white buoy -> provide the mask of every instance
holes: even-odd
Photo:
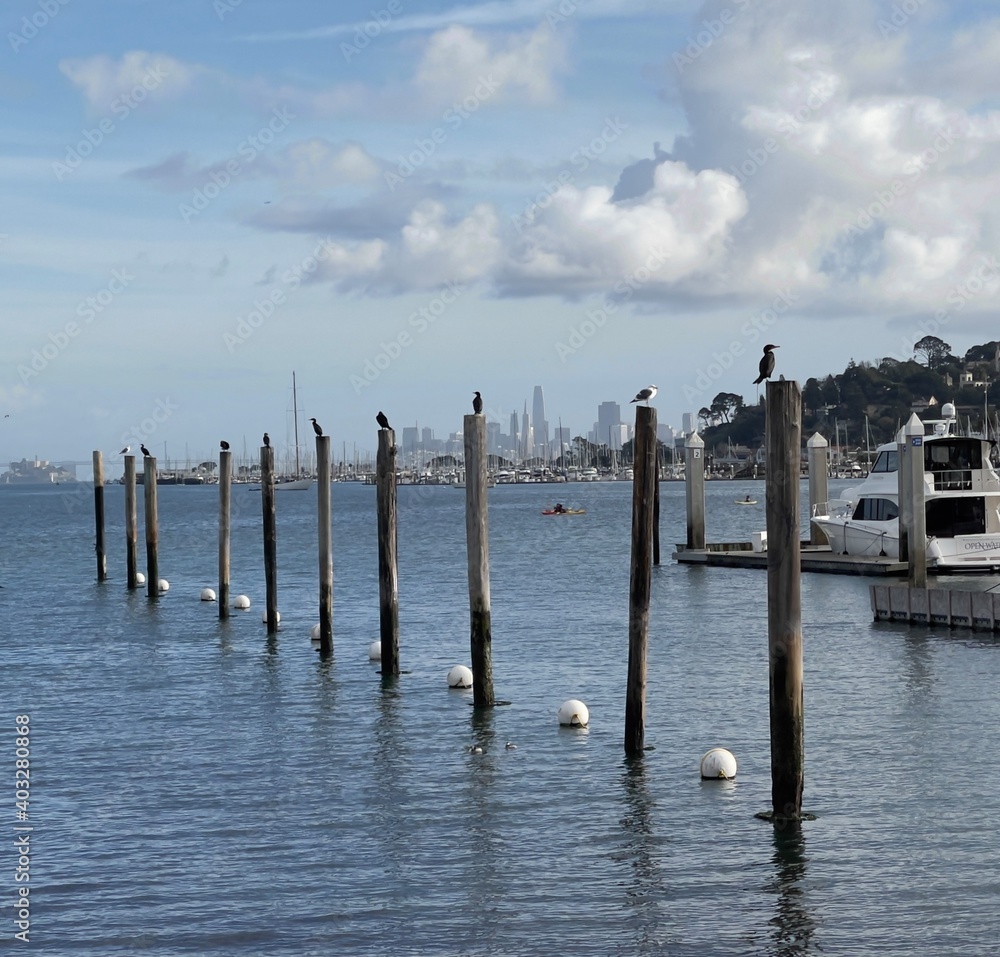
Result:
[[[262,620],[261,618],[262,623],[267,624],[267,614],[266,609],[262,614]],[[275,611],[276,622],[280,622],[281,617],[279,611]]]
[[[703,755],[700,762],[700,774],[702,779],[717,779],[728,780],[736,777],[737,771],[737,761],[731,752],[723,748],[713,748]]]
[[[317,622],[310,630],[310,638],[315,641],[319,641],[321,638],[321,624]]]
[[[250,608],[251,602],[248,596],[244,595],[237,595],[233,601],[233,607],[237,609],[246,609]]]
[[[463,665],[455,665],[450,670],[447,677],[448,684],[450,688],[471,688],[473,684],[473,674],[470,668]]]
[[[210,588],[204,588],[201,590],[200,597],[201,601],[211,602],[216,600],[217,596],[214,590]]]
[[[586,727],[589,722],[589,711],[586,705],[581,701],[577,699],[569,699],[562,704],[558,710],[559,723],[564,726],[571,726]]]
[[[370,644],[368,653],[370,661],[381,661],[381,641],[375,641]]]
[[[167,592],[170,586],[168,581],[165,579],[158,579],[158,590],[161,592]]]
[[[144,584],[146,580],[145,574],[140,572],[136,572],[135,579],[137,584]]]

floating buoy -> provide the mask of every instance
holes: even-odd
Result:
[[[728,780],[736,777],[737,771],[737,761],[731,752],[723,748],[713,748],[703,755],[700,762],[700,774],[702,779],[715,779]]]
[[[145,584],[146,578],[144,574],[140,572],[136,572],[135,578],[136,584]]]
[[[381,641],[373,641],[369,647],[368,655],[370,661],[381,661]]]
[[[200,595],[200,600],[208,602],[216,601],[217,596],[214,590],[210,588],[202,588]]]
[[[244,595],[238,595],[233,601],[233,607],[237,609],[247,609],[251,607],[251,602],[248,596]]]
[[[310,638],[315,641],[319,641],[321,638],[321,624],[317,622],[310,630]]]
[[[158,584],[158,590],[161,592],[167,592],[170,586],[168,581],[165,579],[159,579]]]
[[[463,665],[455,665],[450,670],[447,677],[448,684],[450,688],[471,688],[473,684],[473,674],[470,668]]]
[[[571,726],[586,727],[589,722],[589,711],[586,705],[581,701],[577,699],[570,699],[562,703],[558,711],[559,723],[564,726]]]
[[[262,620],[261,618],[262,623],[267,624],[267,614],[266,609],[262,614]],[[276,611],[275,614],[276,622],[280,622],[280,612]]]

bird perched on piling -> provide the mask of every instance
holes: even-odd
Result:
[[[381,430],[382,429],[390,429],[390,425],[387,418],[382,411],[379,411],[376,416],[376,420]]]
[[[220,440],[220,446],[221,450],[227,451],[231,448],[228,442],[224,440]]]
[[[145,457],[151,457],[151,454],[144,444],[140,444],[140,449],[142,453]]]
[[[481,414],[483,409],[483,403],[480,392],[476,391],[474,394],[473,404],[474,414]]]
[[[323,430],[321,426],[317,422],[315,418],[310,419],[313,428],[317,436],[323,436]]]
[[[763,355],[759,364],[759,377],[755,379],[753,384],[758,385],[765,379],[769,379],[774,370],[775,362],[774,349],[779,348],[779,346],[772,344],[768,344],[763,347]]]
[[[634,399],[630,400],[630,404],[642,401],[648,406],[649,402],[657,393],[657,388],[654,384],[638,392]]]
[[[270,447],[270,437],[266,431],[263,435],[263,443],[264,447]]]
[[[119,451],[118,455],[125,455],[129,453],[131,449],[131,445],[127,445]]]

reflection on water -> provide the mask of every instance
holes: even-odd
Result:
[[[768,952],[771,957],[796,957],[813,952],[811,945],[815,929],[815,924],[809,912],[803,886],[806,869],[805,839],[800,824],[788,823],[774,828],[772,863],[774,867],[774,877],[765,886],[765,892],[776,895],[775,915],[770,922],[773,934],[773,945]]]

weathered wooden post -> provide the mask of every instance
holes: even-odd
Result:
[[[230,570],[230,525],[232,470],[232,454],[230,450],[220,450],[219,473],[219,528],[218,551],[218,570],[219,578],[218,603],[219,619],[229,618]]]
[[[624,748],[626,755],[636,756],[642,753],[644,744],[645,694],[647,671],[647,647],[651,582],[651,550],[653,526],[653,504],[656,481],[656,408],[637,406],[634,439],[634,471],[632,505],[631,559],[629,598],[629,647],[626,698]]]
[[[468,576],[470,601],[471,649],[474,707],[492,707],[495,703],[492,671],[488,523],[486,440],[486,420],[482,413],[463,416],[466,481],[466,516]]]
[[[124,455],[125,505],[126,557],[127,585],[128,590],[134,590],[137,585],[137,509],[135,455]]]
[[[318,526],[319,617],[320,631],[320,654],[325,657],[332,654],[333,566],[332,541],[332,496],[330,435],[316,435],[317,474]]]
[[[101,451],[96,450],[92,453],[96,531],[95,538],[95,548],[97,563],[97,581],[102,582],[107,580],[107,571],[104,535],[104,481],[103,458]]]
[[[157,469],[155,456],[143,456],[143,487],[147,568],[147,597],[156,598],[159,594],[157,488]]]
[[[262,446],[260,450],[261,476],[261,489],[266,600],[266,616],[267,632],[269,636],[276,634],[278,629],[276,537],[275,491],[274,484],[274,449],[269,446]]]
[[[381,428],[378,434],[378,447],[376,467],[377,495],[377,518],[380,612],[381,668],[382,676],[399,675],[399,638],[396,504],[397,500],[395,466],[396,460],[395,436],[393,429]]]
[[[829,499],[828,486],[829,465],[828,460],[828,441],[817,432],[812,435],[807,442],[810,517],[815,514],[817,505],[826,505]],[[810,523],[810,544],[815,545],[825,545],[827,540],[821,529]]]
[[[655,566],[660,566],[660,469],[658,462],[654,487],[653,520],[652,564]]]
[[[693,432],[685,438],[685,481],[687,524],[687,549],[706,549],[705,482],[705,471],[704,442],[697,432]]]
[[[772,792],[772,818],[776,821],[800,819],[804,781],[804,736],[800,569],[799,482],[801,467],[801,389],[795,381],[768,381],[766,389],[766,498],[769,671],[770,731]]]
[[[923,423],[914,412],[904,427],[904,454],[900,463],[900,475],[906,474],[907,496],[899,518],[899,525],[907,527],[907,552],[900,552],[900,560],[905,556],[908,563],[908,583],[911,588],[926,588],[927,582],[926,525],[925,505],[924,456],[923,439],[925,432]]]

